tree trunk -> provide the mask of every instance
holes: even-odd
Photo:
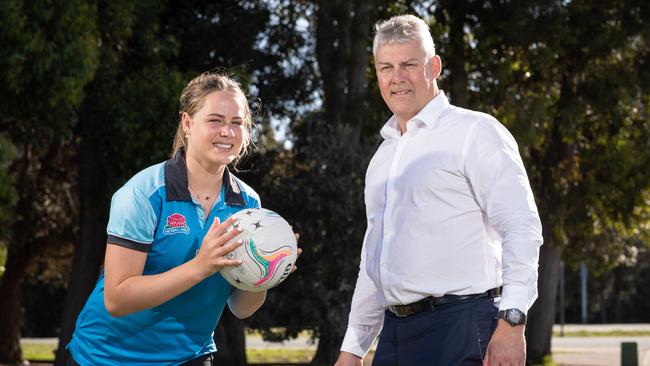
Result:
[[[467,108],[469,103],[468,84],[468,79],[466,67],[466,47],[464,35],[465,17],[468,12],[466,0],[455,0],[450,2],[441,4],[441,9],[447,10],[449,17],[448,21],[450,29],[449,34],[449,50],[443,59],[443,69],[446,61],[448,65],[447,67],[450,71],[449,82],[449,96],[451,103],[457,106]]]
[[[339,295],[331,288],[328,295],[324,294],[320,294],[323,301],[320,312],[323,316],[322,320],[318,325],[318,343],[315,355],[310,364],[314,366],[327,365],[333,365],[338,358],[340,352],[340,348],[347,328],[348,319],[351,302],[351,297],[345,301],[341,300]]]
[[[622,305],[621,296],[618,295],[623,292],[624,286],[622,278],[622,269],[619,267],[614,270],[614,286],[612,292],[613,299],[614,323],[621,323],[623,319]]]
[[[336,361],[340,353],[340,349],[344,334],[338,328],[329,322],[322,322],[319,326],[319,336],[317,349],[314,357],[309,365],[318,366],[333,365]],[[345,325],[342,326],[343,330],[345,330]]]
[[[101,158],[96,150],[99,143],[87,138],[81,141],[78,154],[79,164],[80,214],[80,240],[76,247],[72,266],[59,337],[59,347],[56,353],[55,366],[63,366],[66,360],[66,346],[70,340],[74,329],[77,317],[96,282],[104,256],[106,239],[106,226],[108,219],[108,197],[105,173]]]
[[[215,364],[222,366],[247,366],[244,326],[244,322],[236,317],[229,311],[228,306],[224,310],[214,334],[214,339],[218,350],[215,356]]]
[[[552,330],[555,318],[555,311],[557,291],[559,280],[561,253],[561,249],[552,245],[551,239],[546,244],[542,245],[540,252],[538,298],[528,314],[528,322],[526,327],[527,349],[527,363],[542,363],[544,357],[551,354],[551,344]],[[546,235],[551,235],[546,230]]]
[[[37,190],[34,182],[38,182],[38,174],[30,170],[30,163],[33,156],[29,148],[25,148],[20,164],[19,162],[17,187],[21,190],[15,213],[18,218],[12,225],[5,273],[0,284],[0,363],[19,364],[22,360],[22,353],[20,347],[20,329],[23,318],[21,302],[21,294],[22,284],[25,277],[28,264],[33,255],[28,244],[28,239],[34,238],[34,225],[36,213],[34,206],[34,200]]]
[[[316,54],[323,85],[324,96],[323,101],[325,120],[330,124],[337,125],[344,122],[344,113],[347,109],[348,81],[348,74],[349,66],[348,62],[350,22],[350,15],[352,11],[352,2],[338,0],[336,1],[318,1],[316,36]]]
[[[324,92],[324,114],[326,123],[335,128],[331,131],[345,131],[341,135],[352,144],[360,144],[363,119],[364,105],[363,101],[367,99],[367,68],[369,59],[368,46],[370,42],[371,23],[377,11],[377,4],[372,0],[339,1],[318,1],[318,13],[316,35],[316,51]],[[351,298],[342,302],[338,298],[326,303],[334,306],[325,306],[320,309],[322,320],[318,327],[319,342],[311,365],[332,365],[338,357],[346,326]],[[337,289],[331,289],[334,294]]]
[[[27,248],[23,245],[12,243],[9,247],[7,261],[6,271],[3,276],[0,285],[0,363],[19,364],[22,360],[22,354],[20,346],[20,329],[23,318],[21,302],[21,289],[26,270],[29,260],[29,254]]]
[[[368,47],[371,36],[371,21],[374,17],[377,7],[374,1],[355,1],[354,16],[350,24],[349,37],[350,39],[349,44],[350,48],[347,63],[349,66],[347,78],[348,88],[347,100],[346,104],[348,106],[344,112],[343,122],[351,127],[353,132],[350,139],[356,143],[360,141],[361,135],[362,120],[365,106],[364,101],[368,99],[368,79],[367,75],[368,61],[371,56],[368,52]]]

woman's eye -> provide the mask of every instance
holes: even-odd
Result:
[[[242,121],[235,120],[237,121],[233,121],[231,122],[232,124],[240,126],[244,124],[243,123]]]

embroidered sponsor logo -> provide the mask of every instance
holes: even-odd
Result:
[[[189,233],[189,228],[186,223],[186,217],[178,213],[175,213],[167,217],[166,224],[163,229],[163,234],[167,235],[171,235],[180,233],[187,234]]]

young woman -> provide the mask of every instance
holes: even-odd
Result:
[[[216,349],[212,335],[226,303],[235,316],[242,318],[250,316],[264,303],[266,292],[253,293],[235,289],[226,282],[218,272],[222,267],[239,265],[241,261],[225,259],[227,254],[242,243],[228,241],[240,232],[236,230],[225,231],[234,221],[228,217],[245,208],[260,207],[260,200],[256,192],[229,172],[227,166],[245,153],[250,142],[251,116],[246,97],[237,82],[222,74],[205,73],[192,80],[185,88],[180,99],[180,119],[171,159],[140,171],[113,195],[111,204],[104,270],[77,321],[76,328],[68,348],[71,354],[69,365],[211,365],[212,354]]]

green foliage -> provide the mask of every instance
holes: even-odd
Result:
[[[355,286],[360,251],[365,228],[365,215],[363,196],[365,169],[375,145],[350,140],[351,132],[349,126],[334,126],[323,123],[319,115],[314,115],[308,121],[309,130],[302,144],[297,147],[296,155],[287,156],[274,164],[274,170],[268,174],[262,185],[265,201],[265,206],[282,214],[300,235],[299,246],[303,248],[303,253],[298,261],[298,271],[290,276],[286,283],[269,292],[267,303],[253,318],[251,326],[265,330],[264,335],[267,339],[280,340],[296,336],[301,329],[312,329],[316,338],[324,327],[346,326],[337,319],[341,312],[347,313],[346,299],[350,299]],[[270,328],[279,325],[286,327],[279,330]]]
[[[105,160],[104,165],[110,189],[115,190],[136,172],[150,165],[167,159],[171,150],[171,144],[178,122],[178,97],[185,83],[181,74],[162,65],[154,65],[143,69],[126,70],[119,80],[110,79],[103,82],[93,83],[90,93],[90,98],[84,105],[82,117],[87,138],[97,141],[95,148]]]
[[[0,51],[0,98],[1,130],[9,135],[14,144],[21,146],[42,137],[51,139],[56,135],[69,135],[75,108],[80,104],[83,97],[83,87],[93,76],[97,63],[97,51],[96,42],[97,36],[95,7],[87,1],[81,0],[68,1],[53,7],[49,1],[32,1],[26,2],[13,0],[2,3],[0,7],[0,44],[4,44]]]
[[[354,285],[365,224],[363,182],[367,163],[378,142],[378,130],[390,113],[379,96],[369,49],[371,36],[362,42],[365,81],[361,100],[346,105],[361,109],[348,115],[350,108],[314,111],[340,95],[324,93],[325,82],[342,95],[352,74],[341,71],[353,61],[347,49],[331,58],[344,63],[319,62],[316,52],[319,10],[330,8],[336,34],[324,48],[331,51],[350,41],[344,27],[349,21],[338,7],[350,4],[285,0],[269,2],[245,1],[70,1],[64,2],[7,0],[0,4],[0,254],[7,244],[17,199],[29,189],[38,193],[39,235],[78,230],[76,188],[79,179],[94,179],[102,201],[85,203],[107,210],[110,194],[136,171],[167,158],[178,121],[177,99],[185,82],[206,69],[221,68],[235,74],[262,103],[257,140],[260,150],[246,161],[240,175],[260,192],[264,205],[283,214],[301,234],[299,269],[283,285],[269,292],[268,304],[251,320],[270,340],[295,336],[304,328],[340,334]],[[516,2],[380,1],[354,2],[370,8],[369,24],[396,13],[414,12],[432,20],[431,29],[445,67],[441,85],[444,90],[466,73],[468,106],[496,115],[518,139],[543,218],[547,244],[563,246],[566,259],[574,263],[587,259],[596,275],[606,275],[616,265],[639,269],[623,276],[630,283],[647,275],[640,259],[650,238],[649,156],[650,58],[648,35],[649,1],[554,2],[529,0]],[[59,284],[66,273],[61,261],[69,256],[70,246],[62,246],[33,261],[29,275]],[[287,151],[272,139],[270,120],[287,120],[293,149]],[[105,176],[76,177],[76,159],[88,158]],[[462,21],[463,53],[452,46],[454,21]],[[338,125],[325,117],[334,110],[344,116]],[[641,287],[629,297],[646,295]],[[447,66],[462,63],[461,72]],[[286,326],[285,330],[273,332],[274,325]],[[42,171],[47,164],[59,168]],[[48,269],[59,268],[59,275]]]
[[[181,1],[170,1],[162,15],[162,33],[174,38],[179,45],[174,62],[180,70],[188,72],[191,76],[210,69],[217,69],[236,74],[246,87],[250,86],[252,95],[260,99],[266,112],[275,117],[293,119],[304,110],[304,105],[313,101],[318,85],[314,70],[310,30],[299,31],[297,21],[306,21],[315,8],[309,2],[284,0],[270,2],[248,1],[217,1],[202,0],[193,2]]]
[[[252,89],[251,101],[261,98],[263,107],[258,118],[259,132],[256,136],[261,150],[276,142],[268,139],[269,129],[265,112],[273,113],[280,117],[296,113],[286,106],[296,98],[302,98],[310,91],[300,87],[296,78],[304,74],[304,69],[284,70],[285,61],[292,50],[303,46],[304,38],[294,30],[295,24],[286,24],[282,21],[270,28],[271,12],[282,12],[282,5],[270,10],[269,4],[256,2],[172,1],[168,3],[123,1],[121,5],[107,9],[101,25],[104,36],[102,51],[102,66],[98,75],[89,89],[91,94],[82,107],[86,137],[95,141],[96,149],[105,158],[110,190],[114,190],[138,170],[167,158],[171,150],[171,143],[178,124],[178,99],[184,84],[199,73],[211,69],[222,70],[238,78],[245,88],[257,84]],[[288,38],[275,47],[260,47],[259,41],[262,37],[277,40],[283,35]],[[237,37],[223,36],[236,31]],[[296,97],[287,93],[296,92]],[[111,135],[111,140],[102,139]],[[243,28],[237,24],[247,24]]]
[[[588,1],[554,2],[530,0],[513,2],[466,2],[463,11],[454,13],[453,21],[463,23],[463,53],[463,60],[447,59],[447,64],[463,63],[449,79],[464,73],[469,83],[465,91],[469,107],[493,114],[506,125],[517,139],[536,198],[544,230],[545,243],[541,250],[540,296],[531,312],[529,327],[529,360],[538,361],[550,350],[550,329],[553,319],[542,315],[554,308],[557,276],[553,271],[561,258],[550,254],[561,253],[564,260],[573,266],[584,260],[595,275],[608,272],[639,245],[639,232],[648,224],[635,213],[647,203],[644,193],[650,186],[650,174],[645,167],[650,165],[650,154],[645,147],[650,139],[648,116],[648,67],[638,67],[647,63],[650,46],[644,21],[650,13],[649,3],[642,1]],[[446,61],[443,43],[443,66]]]
[[[644,36],[643,15],[649,12],[645,2],[623,1],[548,3],[540,0],[511,3],[490,3],[469,5],[472,16],[467,18],[467,45],[470,104],[473,108],[493,113],[508,127],[518,140],[538,202],[545,226],[547,243],[567,248],[566,259],[573,262],[582,261],[587,253],[595,268],[609,268],[630,243],[631,235],[641,223],[635,218],[634,209],[643,204],[642,192],[650,186],[650,173],[644,168],[650,164],[650,155],[645,147],[650,139],[650,125],[647,121],[648,96],[647,69],[637,67],[647,60],[650,46]]]
[[[35,258],[44,247],[54,250],[62,242],[71,240],[73,230],[71,222],[77,219],[74,196],[74,170],[68,169],[72,155],[72,130],[76,122],[76,111],[84,97],[84,87],[93,76],[98,63],[96,13],[95,3],[79,0],[53,4],[48,1],[5,1],[0,6],[0,83],[0,215],[0,243],[11,246],[8,261],[12,260],[11,253],[18,253],[28,247]],[[5,301],[18,301],[18,299],[1,299]]]
[[[587,284],[588,303],[587,314],[588,323],[645,323],[649,321],[650,307],[650,291],[647,284],[650,279],[650,249],[645,242],[637,242],[633,245],[626,245],[623,254],[616,258],[617,265],[605,270],[590,269]],[[565,318],[567,323],[577,323],[581,321],[581,314],[580,273],[579,268],[566,267],[565,276]]]
[[[7,1],[0,4],[0,44],[4,44],[0,51],[0,165],[4,168],[0,176],[0,239],[12,244],[22,236],[33,238],[47,236],[49,228],[61,233],[61,226],[65,226],[65,219],[71,219],[75,210],[67,210],[66,205],[73,204],[70,194],[73,173],[65,169],[72,154],[67,144],[71,143],[72,129],[75,123],[75,111],[82,102],[86,83],[93,77],[98,61],[97,45],[96,10],[94,4],[81,0],[74,0],[52,6],[49,1]],[[11,233],[7,232],[13,216],[26,220],[30,217],[42,218],[44,222],[30,222],[32,232]],[[30,201],[20,204],[16,202],[20,198]],[[23,207],[21,212],[14,212],[15,206]],[[62,210],[66,211],[68,217],[62,214]]]

